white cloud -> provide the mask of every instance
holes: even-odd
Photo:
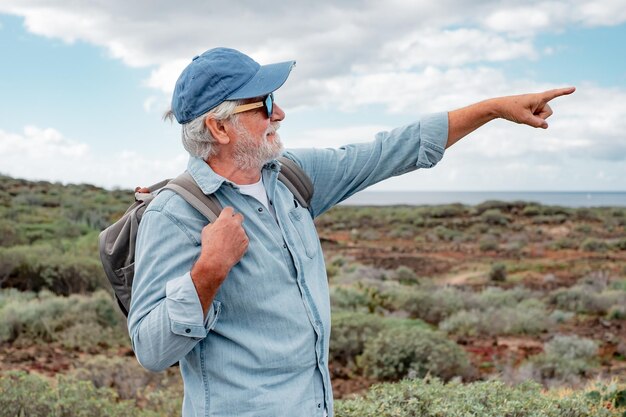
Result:
[[[450,148],[437,168],[389,180],[375,187],[376,189],[451,190],[482,190],[489,189],[512,190],[604,189],[623,190],[626,169],[626,108],[614,104],[626,102],[626,91],[582,84],[574,94],[551,102],[554,114],[548,121],[550,126],[546,131],[499,120],[481,128]],[[349,142],[353,138],[371,139],[378,130],[388,130],[385,126],[371,125],[316,130],[309,132],[294,132],[292,136],[298,138],[297,146],[309,146],[324,137],[323,147],[336,147]],[[502,76],[495,86],[490,82],[495,74],[490,73],[475,84],[468,94],[473,95],[489,89],[505,89],[510,83]],[[401,95],[402,79],[395,85],[391,76],[385,81],[391,83],[390,97],[400,94],[408,103],[413,93],[421,96],[431,88],[424,82],[425,88]],[[448,97],[434,102],[441,108],[450,108],[444,104],[468,98]],[[414,108],[425,111],[432,111],[433,104],[429,102],[420,104],[414,99]],[[552,87],[524,82],[525,87],[532,91],[539,91]],[[460,85],[451,84],[452,90]],[[605,173],[600,179],[598,172]],[[289,138],[284,141],[291,146]]]
[[[262,63],[295,59],[299,62],[288,83],[277,95],[282,106],[303,113],[315,107],[351,113],[372,105],[394,114],[421,114],[459,107],[492,96],[556,87],[522,79],[513,80],[492,65],[497,62],[534,59],[554,52],[553,45],[538,47],[536,37],[543,33],[561,31],[572,27],[617,25],[626,21],[625,0],[552,0],[544,1],[480,0],[470,3],[459,0],[423,2],[405,0],[375,1],[310,2],[302,0],[268,6],[248,0],[219,4],[189,0],[184,8],[173,2],[119,1],[50,2],[46,0],[1,0],[0,11],[24,17],[26,28],[32,33],[69,42],[85,42],[102,48],[112,57],[130,66],[148,68],[151,72],[144,85],[156,90],[146,96],[144,107],[147,112],[159,112],[167,107],[176,77],[194,55],[221,44],[243,50]],[[569,98],[554,101],[555,114],[547,131],[496,122],[458,143],[435,171],[422,173],[427,184],[455,189],[453,183],[476,190],[502,180],[503,188],[523,187],[529,184],[558,184],[565,179],[582,184],[603,171],[606,182],[618,185],[626,157],[626,110],[615,103],[626,103],[626,91],[585,85]],[[185,154],[153,161],[137,153],[118,153],[107,157],[107,164],[102,163],[85,143],[66,138],[56,130],[30,127],[19,133],[0,131],[1,170],[16,176],[90,182],[108,186],[145,184],[175,174],[184,168]],[[336,146],[371,136],[387,127],[383,118],[365,125],[298,132],[284,141],[291,146]],[[605,163],[608,169],[597,169]]]
[[[30,179],[43,179],[68,183],[81,183],[85,182],[106,187],[121,187],[132,188],[138,185],[149,185],[167,177],[172,177],[184,171],[187,157],[184,152],[165,159],[153,159],[131,151],[121,151],[112,155],[95,155],[88,145],[65,137],[53,128],[42,129],[34,126],[27,126],[22,133],[7,132],[0,130],[0,157],[2,161],[1,173],[16,177]]]
[[[470,63],[482,64],[538,56],[533,40],[538,33],[562,30],[573,25],[602,26],[626,22],[626,10],[622,0],[608,0],[589,2],[578,0],[543,1],[535,0],[520,6],[519,2],[484,0],[469,3],[459,0],[424,2],[397,0],[386,2],[355,0],[338,3],[295,1],[268,8],[264,4],[250,1],[222,3],[217,7],[210,2],[188,1],[184,8],[173,2],[126,1],[118,0],[50,3],[46,0],[2,0],[0,11],[25,17],[25,26],[33,33],[69,42],[82,41],[105,48],[111,56],[135,67],[153,67],[146,84],[169,95],[178,74],[194,55],[214,46],[224,45],[242,49],[261,62],[275,62],[290,59],[299,60],[297,72],[313,83],[325,83],[342,77],[361,78],[377,73],[431,67],[456,67]]]
[[[466,28],[460,28],[453,30],[437,30],[431,29],[414,31],[398,39],[394,39],[383,46],[380,54],[381,62],[385,64],[384,67],[406,70],[425,66],[456,67],[472,63],[504,61],[521,58],[535,59],[537,54],[530,38],[512,39],[482,30]],[[370,72],[365,68],[358,68],[363,72]]]

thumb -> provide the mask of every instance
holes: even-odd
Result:
[[[548,124],[546,120],[540,117],[534,115],[532,116],[531,116],[527,119],[526,124],[532,127],[539,128],[547,129],[548,128]]]
[[[235,213],[234,208],[230,206],[228,206],[223,208],[218,217],[220,218],[224,218],[233,217]]]

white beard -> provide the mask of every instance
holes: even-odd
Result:
[[[268,162],[280,156],[283,150],[283,145],[277,132],[280,126],[280,122],[272,122],[261,138],[260,144],[248,131],[242,128],[237,129],[239,137],[234,149],[234,164],[241,170],[260,169]],[[273,141],[268,140],[268,135],[274,133]]]

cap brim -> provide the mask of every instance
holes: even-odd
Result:
[[[287,79],[292,69],[295,65],[295,61],[289,61],[278,63],[265,65],[260,67],[257,73],[245,84],[240,88],[228,96],[225,100],[231,100],[251,98],[267,95],[281,87]]]

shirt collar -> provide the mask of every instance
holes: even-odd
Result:
[[[187,170],[196,182],[204,194],[208,195],[216,192],[224,183],[232,187],[238,188],[237,185],[213,171],[209,164],[201,158],[197,157],[191,156],[188,162]],[[267,169],[277,172],[279,171],[280,164],[277,160],[273,160],[264,165],[263,170]]]

